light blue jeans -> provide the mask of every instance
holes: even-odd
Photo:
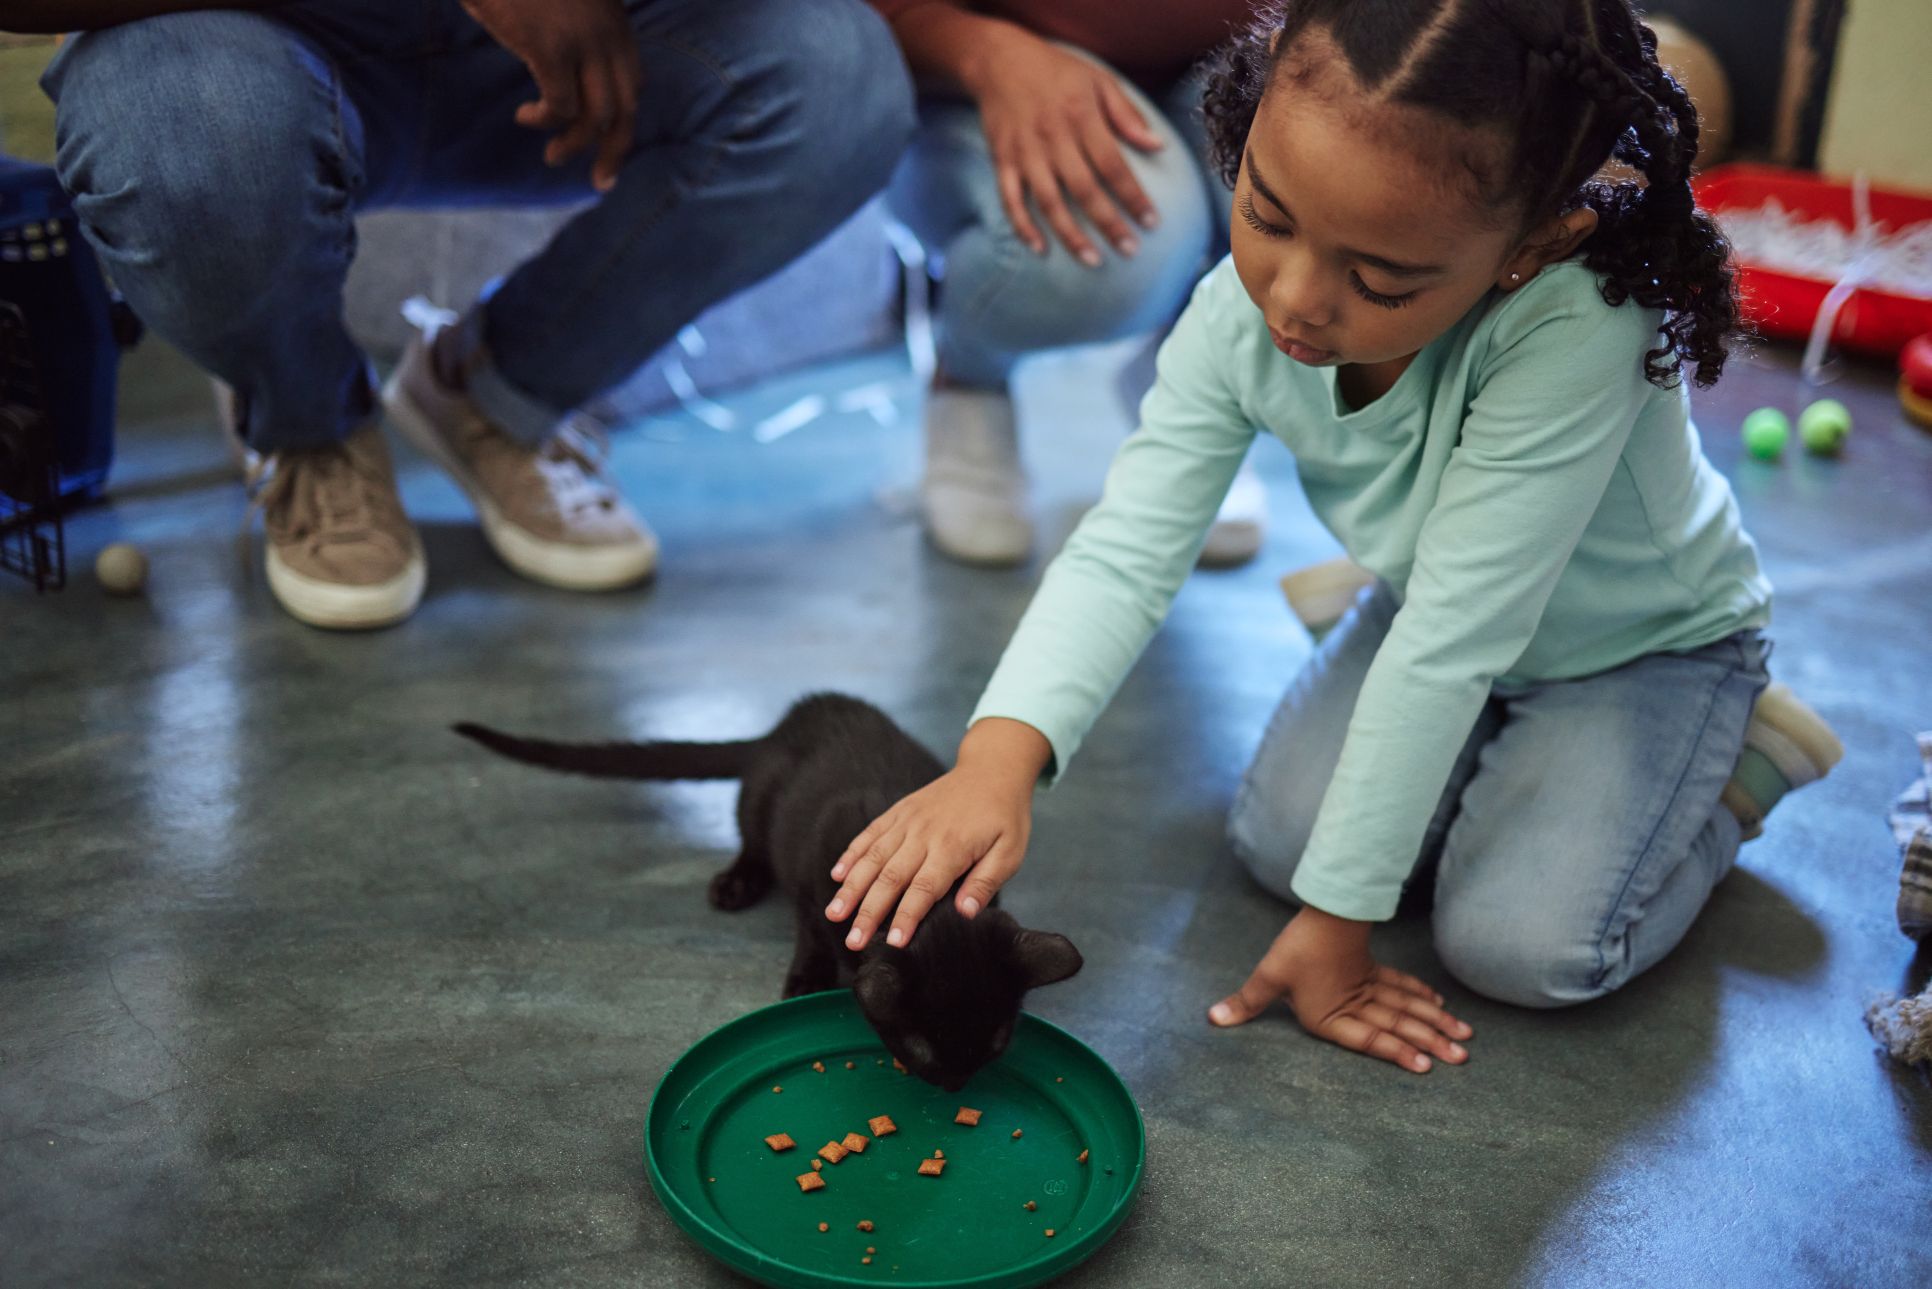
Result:
[[[1477,993],[1530,1008],[1564,1006],[1607,995],[1659,961],[1680,941],[1737,856],[1741,828],[1718,798],[1736,763],[1756,696],[1767,683],[1768,642],[1748,630],[1691,652],[1652,654],[1600,675],[1493,693],[1461,752],[1426,835],[1412,885],[1434,879],[1433,929],[1437,952],[1449,972]],[[1296,679],[1268,726],[1233,808],[1228,832],[1236,853],[1266,890],[1292,902],[1290,884],[1340,753],[1361,684],[1397,610],[1394,594],[1380,583],[1365,590]]]
[[[1122,78],[1127,93],[1165,146],[1150,155],[1122,142],[1121,151],[1160,215],[1157,229],[1134,229],[1141,245],[1135,255],[1123,256],[1082,216],[1078,217],[1104,258],[1098,269],[1082,265],[1034,211],[1049,248],[1037,256],[1016,235],[1002,205],[989,146],[975,104],[945,99],[922,100],[914,139],[887,189],[888,206],[944,267],[935,323],[940,368],[956,384],[988,388],[1003,387],[1017,361],[1031,352],[1122,337],[1161,328],[1176,317],[1211,253],[1225,242],[1230,195],[1205,166],[1205,132],[1197,116],[1203,82],[1197,74],[1174,85],[1157,104]]]
[[[153,17],[71,39],[42,80],[57,104],[58,168],[92,244],[135,309],[152,329],[247,396],[249,442],[262,451],[338,442],[372,411],[366,363],[342,325],[343,285],[355,247],[354,213],[373,207],[561,204],[592,199],[588,155],[553,170],[541,158],[548,135],[514,124],[515,108],[537,96],[527,69],[451,0],[297,0],[266,13],[208,10]],[[644,71],[634,147],[614,189],[570,221],[472,316],[470,390],[489,415],[526,443],[547,438],[559,416],[625,378],[706,306],[774,271],[837,225],[884,183],[915,123],[912,88],[890,30],[862,0],[627,0]]]

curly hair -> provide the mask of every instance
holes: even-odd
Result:
[[[1656,61],[1656,39],[1626,0],[1276,0],[1215,57],[1202,107],[1217,168],[1233,187],[1259,102],[1298,39],[1312,29],[1322,31],[1346,59],[1358,83],[1385,101],[1426,108],[1448,120],[1497,132],[1508,144],[1485,158],[1463,158],[1481,198],[1494,207],[1514,207],[1524,229],[1585,206],[1597,212],[1598,227],[1582,248],[1582,259],[1600,278],[1602,297],[1614,307],[1628,300],[1665,312],[1659,346],[1645,354],[1645,376],[1658,386],[1673,386],[1688,363],[1701,387],[1720,377],[1739,318],[1730,246],[1709,216],[1696,207],[1689,180],[1700,130],[1688,93]],[[1598,177],[1612,158],[1635,170],[1643,182]]]

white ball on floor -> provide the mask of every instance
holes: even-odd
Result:
[[[135,546],[125,543],[113,543],[101,550],[95,561],[95,574],[103,589],[111,595],[130,596],[140,593],[149,571],[146,556]]]

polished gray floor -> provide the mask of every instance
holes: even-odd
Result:
[[[152,345],[130,361],[116,497],[73,522],[74,586],[43,600],[9,580],[0,593],[0,1284],[733,1284],[671,1225],[643,1179],[638,1148],[646,1098],[671,1059],[714,1026],[776,996],[790,937],[776,905],[729,917],[705,908],[703,884],[733,849],[729,789],[568,781],[486,758],[444,731],[462,717],[570,735],[735,735],[759,729],[803,690],[832,686],[876,699],[935,746],[948,749],[1038,575],[954,569],[927,552],[902,503],[916,448],[903,366],[878,359],[821,370],[730,401],[747,426],[816,393],[849,407],[768,442],[669,416],[619,435],[617,465],[665,540],[664,573],[648,592],[583,599],[522,584],[487,556],[452,487],[409,460],[405,487],[432,560],[428,602],[405,628],[363,637],[317,634],[278,613],[240,553],[243,499],[183,364]],[[1733,426],[1757,402],[1798,402],[1788,357],[1769,353],[1699,400],[1714,456],[1733,478],[1780,587],[1775,667],[1836,723],[1851,751],[1837,775],[1784,804],[1676,955],[1613,999],[1563,1014],[1529,1014],[1467,996],[1436,965],[1421,921],[1394,924],[1379,942],[1388,959],[1438,982],[1477,1030],[1471,1064],[1418,1078],[1305,1038],[1286,1017],[1225,1034],[1206,1027],[1203,1008],[1240,980],[1284,916],[1223,853],[1220,820],[1273,700],[1309,648],[1272,586],[1280,571],[1333,550],[1298,500],[1287,454],[1262,444],[1277,520],[1264,557],[1244,571],[1195,577],[1063,788],[1041,800],[1032,858],[1009,898],[1024,919],[1071,933],[1089,966],[1036,1003],[1115,1063],[1147,1115],[1150,1169],[1138,1210],[1105,1252],[1066,1281],[1085,1286],[1932,1284],[1932,1087],[1880,1058],[1859,1019],[1867,996],[1924,978],[1891,920],[1897,861],[1882,812],[1913,769],[1911,734],[1932,722],[1932,438],[1898,419],[1883,372],[1855,371],[1837,387],[1860,421],[1845,461],[1739,462]],[[1041,365],[1024,382],[1025,424],[1050,541],[1091,498],[1120,418],[1103,364],[1092,356]],[[106,599],[85,569],[115,539],[138,541],[155,565],[145,599]]]

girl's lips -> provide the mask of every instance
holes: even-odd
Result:
[[[1271,331],[1271,339],[1279,350],[1296,361],[1309,365],[1320,365],[1333,361],[1337,355],[1332,351],[1316,348],[1288,338]]]

